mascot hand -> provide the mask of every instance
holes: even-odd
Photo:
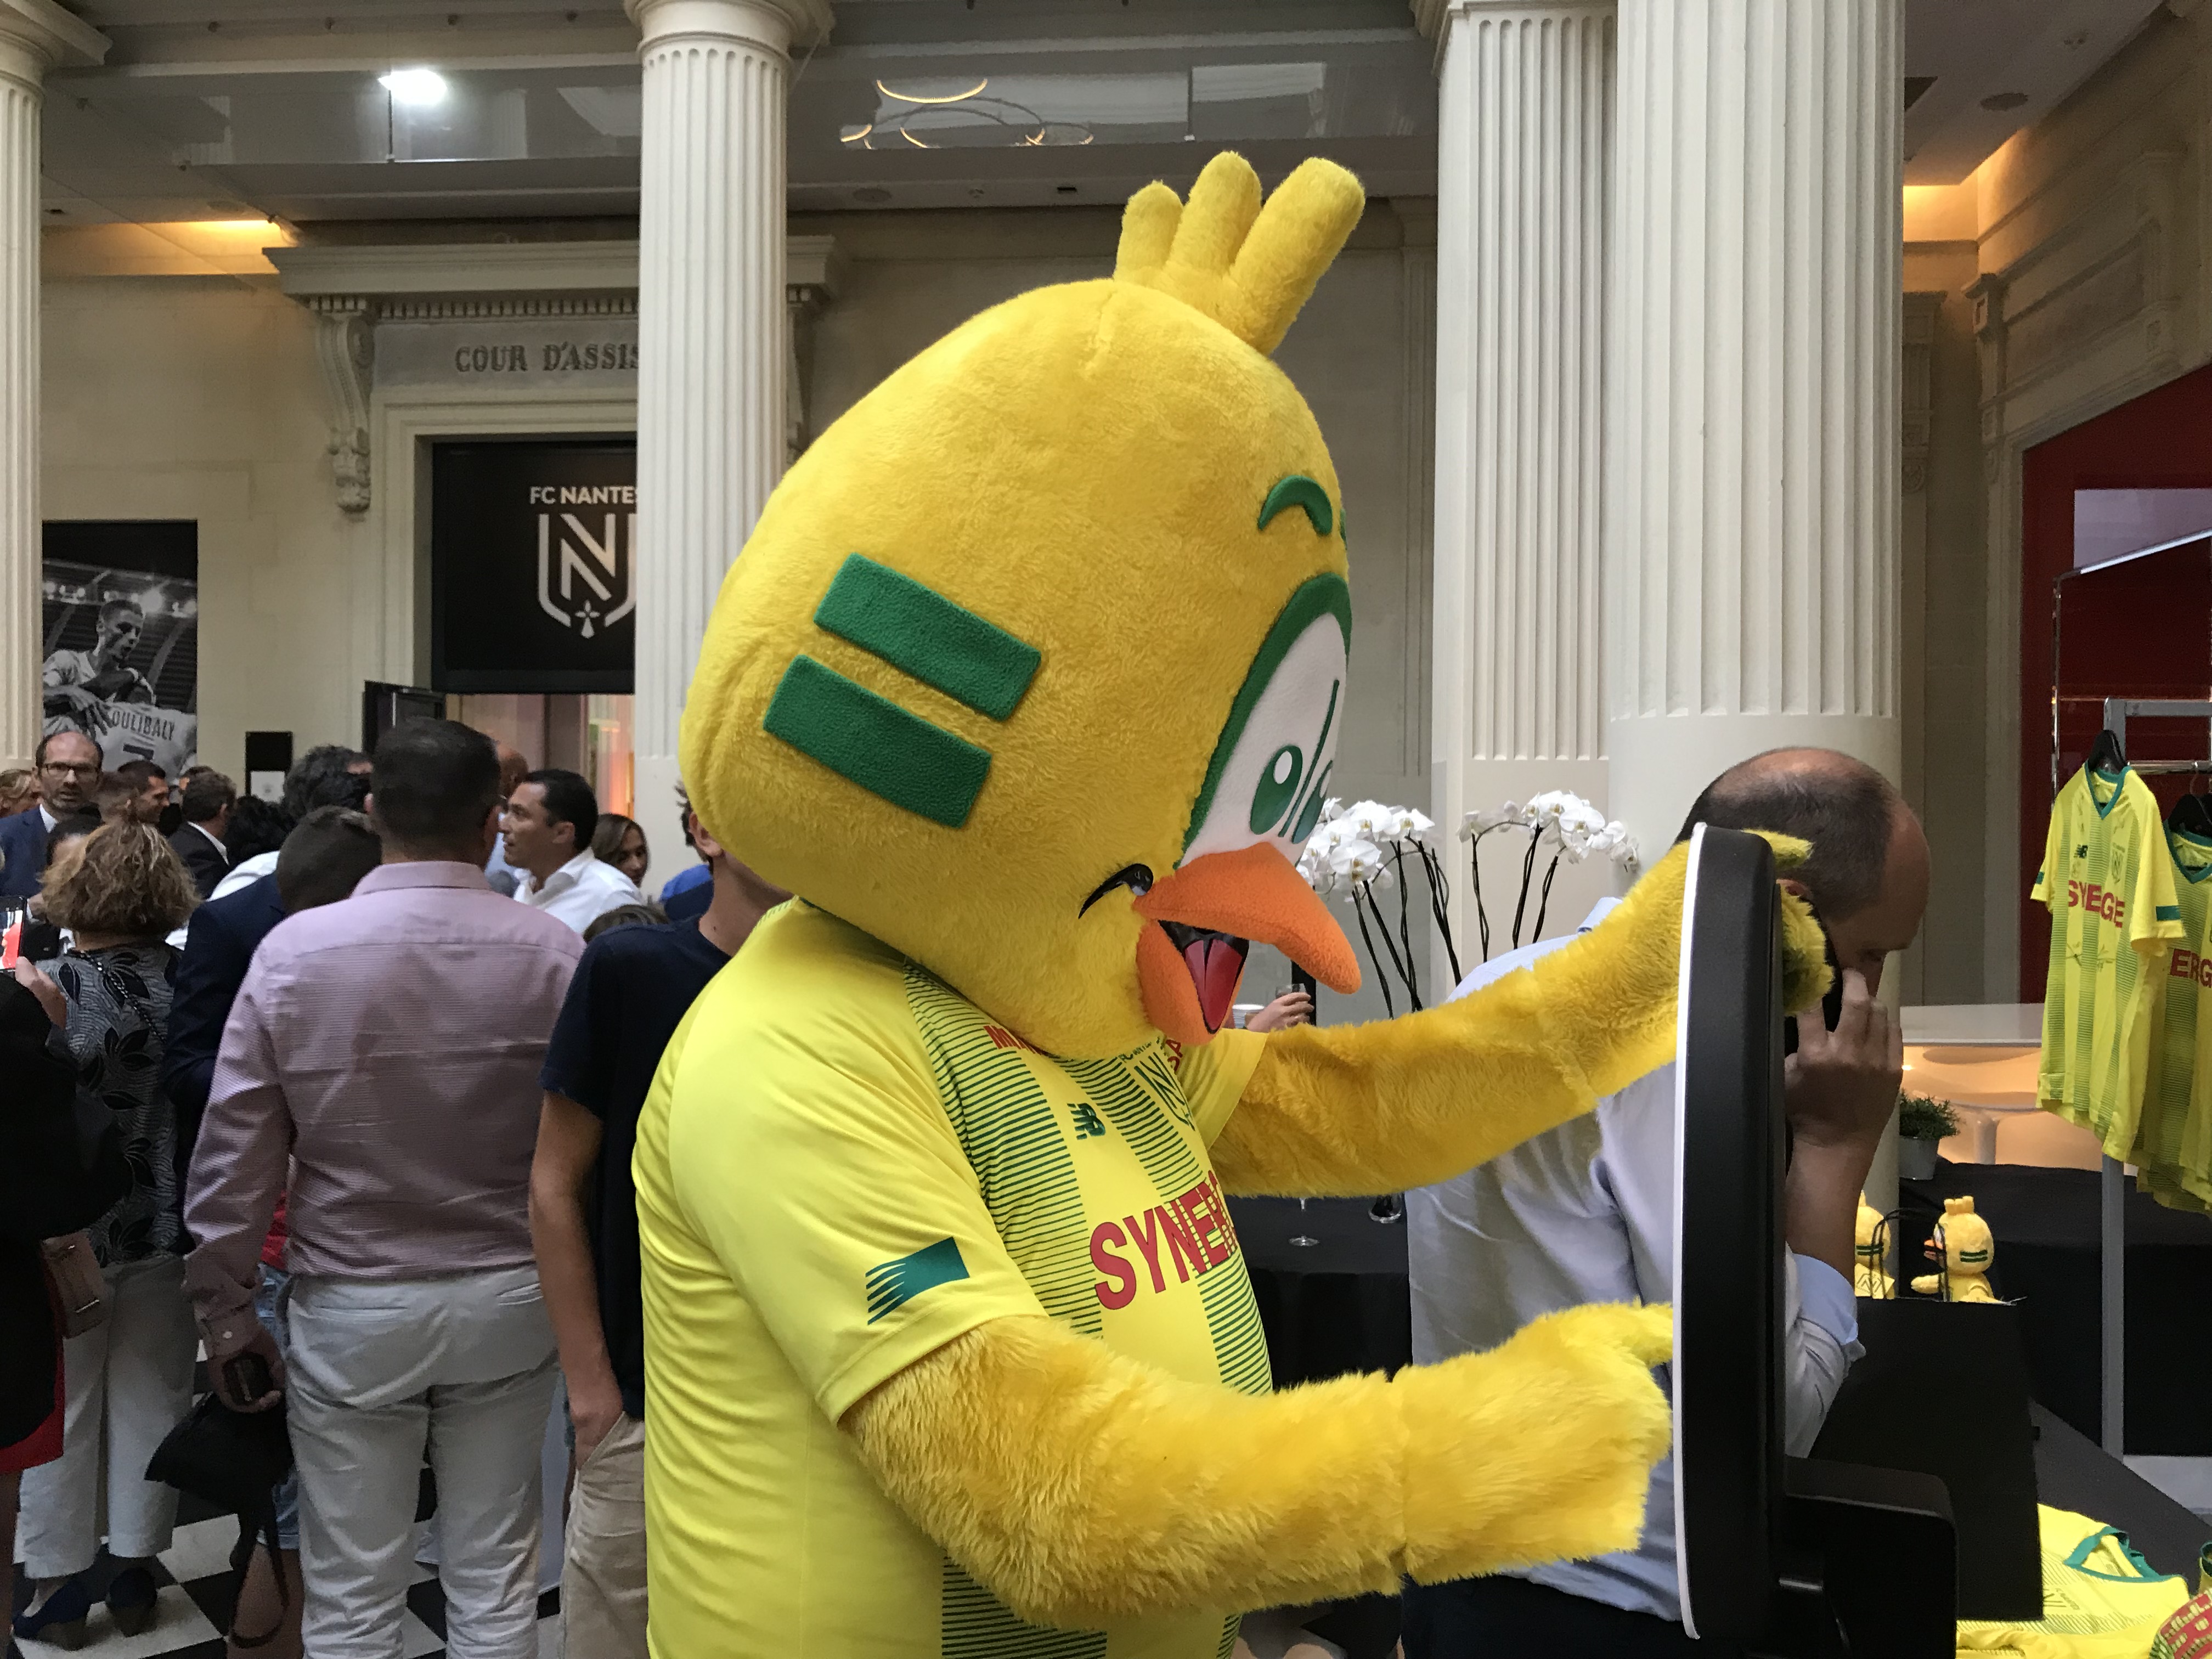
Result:
[[[1610,1304],[1572,1308],[1545,1316],[1495,1350],[1399,1373],[1406,1395],[1406,1570],[1425,1583],[1632,1548],[1641,1532],[1650,1470],[1670,1443],[1669,1407],[1650,1371],[1671,1352],[1671,1316],[1667,1309]]]
[[[1431,1579],[1627,1547],[1637,1540],[1650,1467],[1668,1445],[1668,1411],[1648,1369],[1668,1356],[1669,1325],[1666,1311],[1610,1305],[1550,1315],[1498,1350],[1397,1374],[1346,1376],[1256,1397],[1175,1378],[1042,1318],[1000,1318],[969,1333],[892,1377],[853,1409],[842,1424],[884,1492],[952,1557],[1016,1612],[1039,1624],[1087,1629],[1154,1613],[1249,1609],[1395,1589],[1404,1571]]]

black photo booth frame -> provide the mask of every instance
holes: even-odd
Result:
[[[1678,1011],[1673,1392],[1677,1571],[1684,1626],[1692,1635],[1778,1659],[1876,1653],[1887,1659],[1952,1659],[1957,1607],[1956,1536],[1944,1483],[1928,1474],[1785,1455],[1784,1408],[1783,1180],[1788,1148],[1783,1094],[1782,950],[1772,850],[1759,836],[1698,825],[1691,838],[1680,949]]]

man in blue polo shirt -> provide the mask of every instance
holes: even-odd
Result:
[[[544,1097],[531,1183],[531,1224],[545,1303],[554,1325],[575,1431],[576,1474],[566,1537],[562,1605],[567,1652],[595,1659],[646,1659],[647,1594],[643,1491],[644,1361],[639,1243],[630,1166],[637,1118],[665,1046],[698,994],[743,944],[763,914],[790,896],[768,884],[721,848],[687,807],[688,836],[711,870],[712,896],[702,915],[665,925],[621,927],[592,941],[576,968],[540,1074]]]

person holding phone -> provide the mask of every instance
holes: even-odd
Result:
[[[1780,832],[1810,843],[1810,857],[1782,881],[1816,909],[1838,977],[1820,1018],[1796,1021],[1796,1048],[1785,1062],[1785,1099],[1793,1145],[1784,1195],[1787,1443],[1793,1454],[1808,1449],[1858,1348],[1851,1278],[1857,1199],[1897,1100],[1902,1066],[1901,1029],[1875,999],[1888,957],[1909,945],[1918,929],[1930,884],[1928,844],[1917,822],[1888,781],[1856,759],[1831,750],[1770,750],[1723,772],[1693,804],[1679,840],[1698,825]],[[1597,1109],[1449,1182],[1407,1194],[1415,1363],[1498,1346],[1542,1313],[1583,1303],[1668,1300],[1671,1297],[1674,1077],[1671,1062],[1599,1102]],[[1635,1552],[1407,1591],[1405,1605],[1405,1659],[1508,1659],[1579,1652],[1717,1657],[1726,1650],[1687,1638],[1674,1588],[1672,1457],[1654,1469],[1642,1542]],[[1455,995],[1523,967],[1564,939],[1529,945],[1484,965]],[[1583,925],[1601,927],[1607,900]]]

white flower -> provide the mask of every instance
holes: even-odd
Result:
[[[1624,823],[1617,820],[1606,823],[1590,839],[1589,853],[1607,856],[1618,865],[1632,866],[1638,861],[1637,849],[1632,837]]]
[[[1429,840],[1435,828],[1433,822],[1417,809],[1407,807],[1395,807],[1389,809],[1389,817],[1386,833],[1394,840],[1418,842]]]
[[[1362,837],[1349,837],[1329,848],[1325,860],[1329,874],[1354,888],[1379,884],[1385,874],[1382,848],[1374,842]]]
[[[1372,838],[1386,834],[1395,810],[1370,799],[1357,802],[1345,814],[1345,819],[1362,836]]]
[[[1467,813],[1463,817],[1459,833],[1461,840],[1468,840],[1489,830],[1512,823],[1525,823],[1528,821],[1523,808],[1515,801],[1508,800],[1498,807]]]

